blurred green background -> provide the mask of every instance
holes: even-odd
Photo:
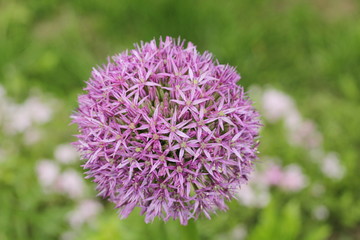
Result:
[[[360,239],[360,131],[360,2],[355,0],[265,0],[223,1],[187,0],[178,1],[160,0],[135,1],[114,0],[100,1],[28,0],[24,1],[4,0],[0,2],[0,240],[31,239],[222,239],[304,239],[309,240],[332,239]],[[136,43],[167,35],[193,42],[201,52],[209,49],[220,62],[236,66],[242,77],[240,83],[248,90],[260,112],[264,115],[258,170],[247,188],[239,192],[240,198],[229,203],[230,211],[218,213],[211,221],[203,218],[187,227],[180,226],[176,220],[165,223],[158,221],[146,225],[137,211],[125,220],[119,220],[112,204],[95,197],[94,185],[88,180],[83,180],[79,160],[68,143],[73,142],[77,127],[70,124],[69,116],[76,107],[78,98],[93,67],[106,63],[107,57],[131,47]],[[277,168],[286,184],[267,182]]]

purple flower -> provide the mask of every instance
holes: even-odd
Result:
[[[89,178],[96,182],[99,195],[115,203],[122,218],[126,218],[135,207],[140,207],[147,223],[157,217],[167,220],[171,218],[178,219],[185,226],[190,218],[197,218],[202,212],[208,219],[213,211],[227,209],[225,202],[233,197],[237,188],[247,180],[257,156],[259,117],[241,87],[236,84],[240,77],[232,66],[218,64],[208,52],[200,54],[191,42],[185,47],[183,41],[167,37],[164,41],[144,43],[132,50],[116,55],[102,68],[94,69],[85,89],[86,94],[79,96],[79,108],[73,116],[73,122],[77,124],[80,132],[76,144],[83,159],[87,160],[83,166]]]

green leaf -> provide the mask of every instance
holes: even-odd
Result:
[[[328,239],[329,235],[330,235],[331,231],[330,227],[326,225],[322,225],[324,226],[321,226],[308,232],[304,238],[304,240],[323,240]]]

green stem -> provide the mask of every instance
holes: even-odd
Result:
[[[182,233],[183,231],[182,237],[183,235],[183,240],[195,240],[199,239],[199,237],[197,229],[196,223],[193,219],[189,220],[189,221],[187,226],[182,227]]]
[[[159,233],[160,231],[163,235],[162,234],[162,239],[167,240],[171,238],[168,238],[168,231],[167,231],[168,229],[164,222],[164,221],[161,220],[159,226]]]

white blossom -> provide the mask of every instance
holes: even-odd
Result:
[[[35,127],[30,127],[32,128],[28,128],[24,133],[23,139],[25,144],[28,145],[32,145],[36,143],[40,140],[42,135],[40,130],[39,129]]]
[[[238,190],[237,195],[238,200],[244,205],[250,207],[258,207],[260,208],[265,206],[269,203],[270,199],[269,189],[265,186],[247,184],[249,185],[244,185]]]
[[[313,210],[312,213],[315,219],[320,220],[320,221],[323,220],[327,219],[329,215],[329,210],[323,205],[318,205],[320,206],[316,206]]]
[[[322,140],[322,135],[317,131],[315,123],[309,120],[305,120],[298,124],[298,126],[294,127],[288,129],[288,135],[290,143],[294,145],[301,146],[305,148],[314,149],[315,149],[321,146]]]
[[[73,211],[69,213],[69,217],[68,217],[70,225],[74,228],[78,228],[82,226],[83,224],[88,223],[93,220],[96,216],[102,209],[102,205],[98,202],[94,200],[88,199],[86,199],[79,202],[79,203]]]
[[[71,198],[78,198],[83,196],[84,190],[84,182],[82,177],[79,173],[74,170],[66,170],[61,174],[57,180],[56,185],[56,190],[59,192],[66,194]]]
[[[294,102],[291,97],[290,97],[282,92],[272,88],[265,90],[262,97],[262,104],[264,112],[263,114],[265,118],[266,118],[271,122],[275,122],[280,120],[281,119],[294,109]]]
[[[77,160],[79,156],[76,150],[72,145],[68,144],[62,144],[57,146],[54,153],[55,159],[62,163],[68,164],[69,163],[76,161],[76,158]]]
[[[46,160],[41,160],[37,162],[36,169],[37,174],[39,181],[39,182],[45,189],[48,188],[53,185],[58,177],[59,173],[60,170],[58,165],[53,161],[45,159]]]
[[[244,225],[238,225],[232,230],[231,235],[231,239],[236,240],[242,240],[246,238],[247,234],[247,230]]]
[[[343,166],[341,165],[340,161],[335,153],[328,153],[323,160],[321,164],[321,169],[324,174],[325,175],[330,178],[336,179],[340,179],[344,176],[345,172],[345,170]]]

